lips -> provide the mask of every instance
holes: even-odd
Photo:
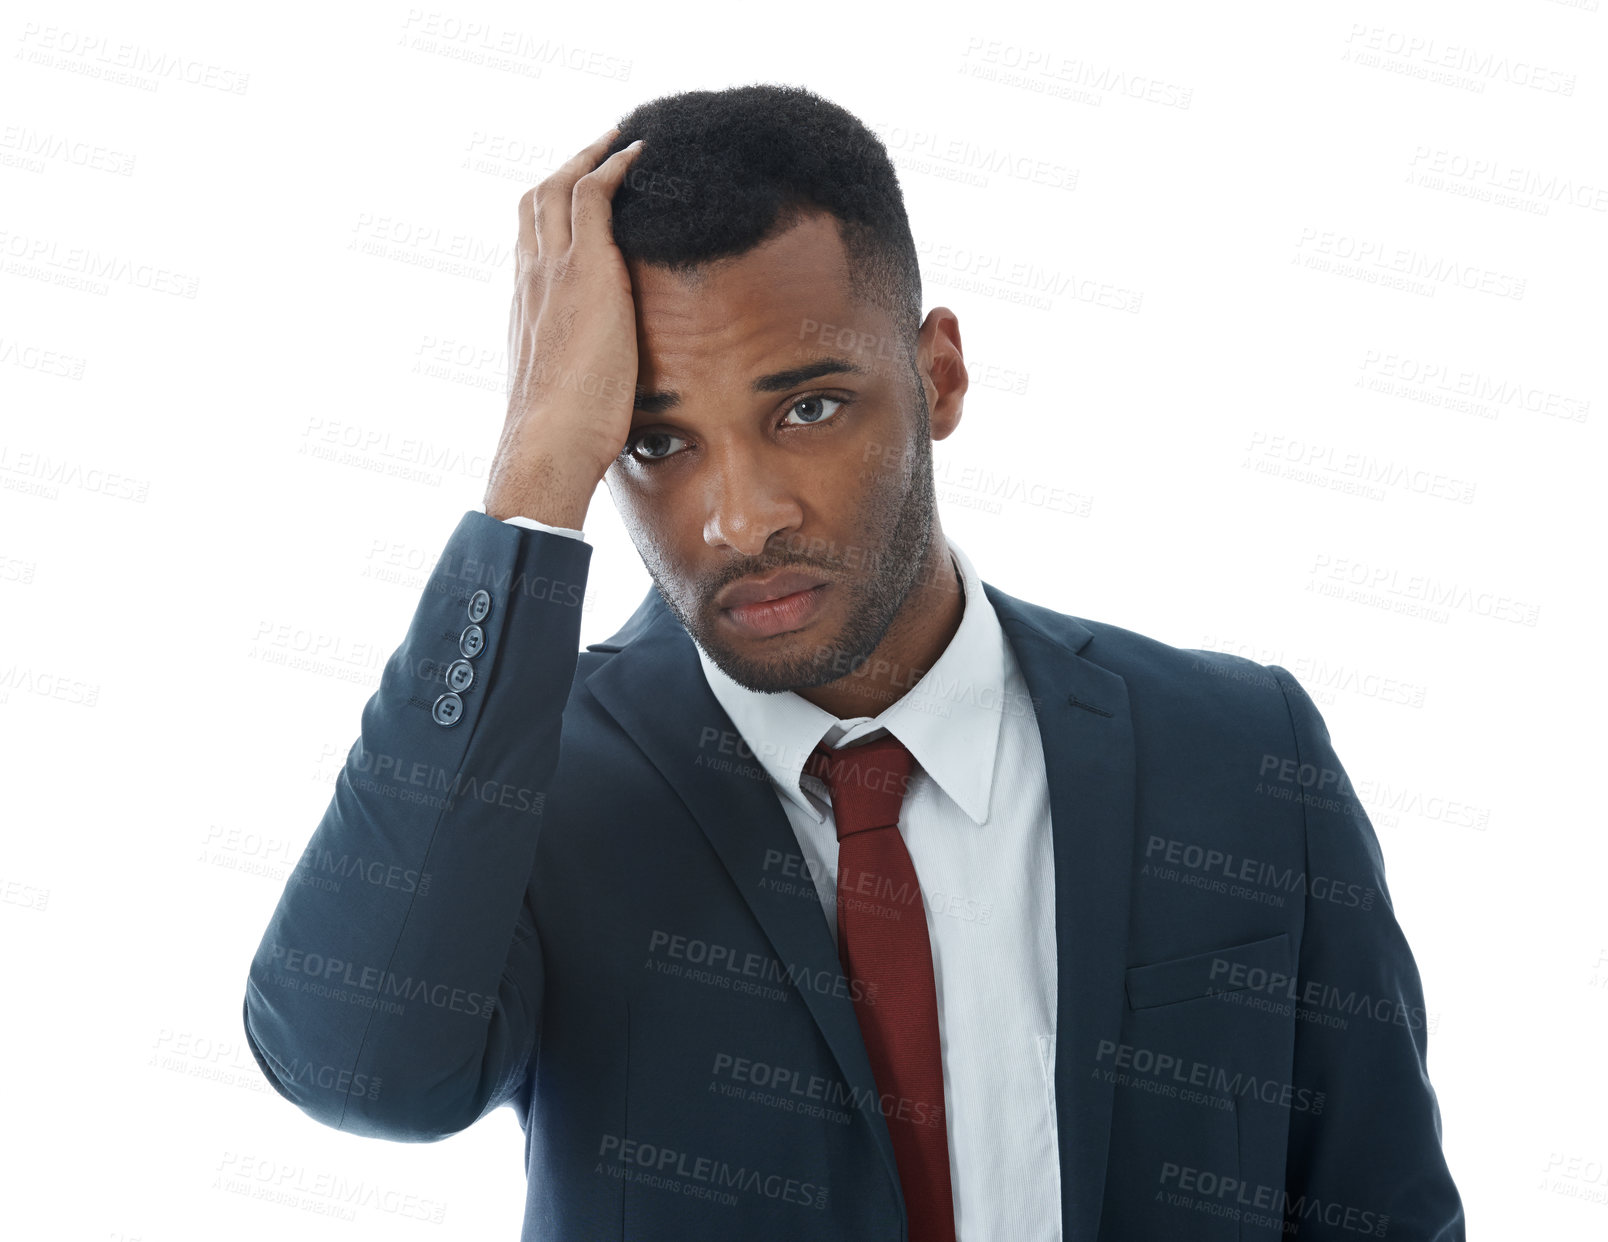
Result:
[[[823,597],[829,593],[831,583],[822,583],[814,587],[797,591],[765,601],[735,605],[722,611],[721,616],[726,623],[751,640],[763,641],[802,630],[811,625],[821,612]]]
[[[722,593],[718,604],[723,610],[778,599],[820,586],[827,581],[814,574],[798,571],[785,571],[766,578],[752,578],[739,581]]]

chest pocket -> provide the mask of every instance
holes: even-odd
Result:
[[[1129,967],[1126,972],[1126,992],[1130,1010],[1152,1008],[1250,988],[1279,992],[1289,985],[1294,966],[1288,933],[1147,965]]]

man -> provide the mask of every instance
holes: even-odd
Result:
[[[372,699],[329,806],[252,962],[244,1006],[248,1041],[270,1082],[313,1118],[353,1134],[438,1141],[508,1103],[527,1134],[525,1239],[1094,1239],[1344,1237],[1462,1239],[1462,1206],[1442,1156],[1420,981],[1387,896],[1378,844],[1315,708],[1285,669],[1168,645],[1013,598],[984,581],[938,523],[929,445],[957,429],[968,382],[956,316],[941,306],[921,318],[917,263],[894,171],[876,138],[844,110],[799,89],[754,86],[656,99],[580,153],[521,202],[508,415],[481,513],[464,514]],[[591,549],[580,531],[598,481],[605,481],[656,587],[617,634],[576,653]]]

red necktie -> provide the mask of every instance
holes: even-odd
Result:
[[[934,970],[924,905],[916,872],[897,825],[913,756],[890,732],[874,741],[837,750],[818,744],[803,768],[828,784],[839,845],[837,876],[838,946],[892,1142],[909,1219],[909,1242],[954,1242],[955,1233]]]

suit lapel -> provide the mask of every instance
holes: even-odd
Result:
[[[1057,948],[1057,1028],[1055,1078],[1064,1239],[1068,1242],[1093,1242],[1098,1229],[1109,1142],[1114,1087],[1090,1073],[1097,1044],[1121,1031],[1134,828],[1135,753],[1126,681],[1078,654],[1094,634],[1073,618],[1016,598],[982,583],[1028,684],[1042,741],[1052,821]],[[735,777],[696,762],[703,729],[736,730],[709,688],[690,636],[653,591],[616,635],[587,649],[618,653],[587,679],[586,686],[646,754],[691,812],[785,967],[842,980],[841,968],[820,909],[759,886],[766,849],[795,853],[799,845],[770,781]],[[845,982],[828,989],[798,988],[856,1098],[875,1101],[876,1088]],[[886,1121],[869,1103],[864,1108],[890,1178],[899,1183]]]
[[[1021,667],[1033,701],[1045,758],[1053,836],[1057,949],[1057,1028],[1055,1077],[1064,1242],[1095,1242],[1103,1199],[1114,1087],[1091,1073],[1098,1041],[1118,1037],[1125,1008],[1124,986],[1135,815],[1135,755],[1126,681],[1077,654],[1093,637],[1092,632],[1073,618],[1014,598],[984,582],[984,588]]]
[[[761,886],[767,849],[797,855],[800,846],[770,780],[730,774],[713,765],[697,763],[698,755],[719,753],[711,746],[700,750],[701,739],[736,733],[735,725],[711,691],[690,636],[658,600],[656,589],[615,637],[587,649],[619,652],[589,677],[584,684],[642,750],[688,808],[772,946],[825,1039],[854,1098],[860,1100],[890,1178],[899,1186],[893,1149],[846,980],[820,906]],[[831,981],[828,986],[810,986],[802,980]]]

